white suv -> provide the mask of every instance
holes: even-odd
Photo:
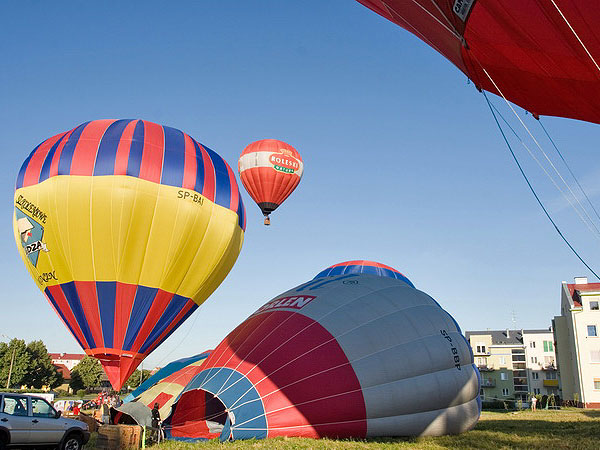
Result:
[[[12,447],[53,445],[65,450],[80,450],[90,437],[90,433],[87,424],[76,420],[64,418],[43,398],[34,396],[0,392],[0,450]]]

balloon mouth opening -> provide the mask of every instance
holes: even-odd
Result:
[[[202,440],[220,438],[225,428],[227,420],[229,415],[226,407],[222,401],[213,394],[202,389],[197,389],[187,392],[182,396],[177,403],[169,421],[170,433],[175,438],[189,438]],[[227,434],[229,430],[225,430]]]

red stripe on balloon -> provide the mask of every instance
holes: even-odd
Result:
[[[152,345],[150,345],[145,353],[146,355],[150,353],[155,349],[157,345],[161,343],[164,338],[169,335],[174,328],[180,324],[180,322],[186,315],[196,304],[192,300],[188,300],[186,304],[175,318],[170,324],[163,332],[154,342]]]
[[[71,162],[70,175],[92,176],[98,148],[103,135],[106,130],[116,120],[97,120],[89,123],[83,130],[74,150],[73,156]]]
[[[126,175],[130,150],[134,132],[136,126],[139,120],[134,120],[127,125],[124,130],[121,137],[117,148],[115,160],[114,175]]]
[[[58,145],[53,157],[51,164],[49,173],[49,177],[58,176],[58,169],[60,158],[62,151],[69,139],[71,135],[75,129],[71,129],[73,130],[68,131],[63,140]]]
[[[79,326],[79,325],[72,312],[69,304],[60,285],[53,286],[48,286],[47,288],[51,294],[58,308],[68,323],[68,327],[73,331],[80,343],[84,345],[84,349],[89,348],[86,340]]]
[[[52,137],[43,142],[37,149],[35,153],[31,157],[26,169],[23,181],[23,187],[34,185],[38,183],[42,167],[47,155],[53,145],[62,137],[67,133],[65,132]]]
[[[204,168],[204,182],[202,195],[209,200],[215,202],[215,170],[211,158],[201,144],[199,144],[202,159]]]
[[[237,188],[237,182],[234,174],[230,166],[226,164],[230,182],[230,203],[229,207],[232,211],[237,212],[239,204],[240,199],[239,198],[239,192]]]
[[[98,299],[96,289],[96,283],[93,281],[75,281],[75,286],[89,328],[95,343],[95,347],[105,347],[104,343],[101,320],[98,305]]]
[[[115,309],[113,347],[119,349],[123,348],[123,344],[129,320],[137,289],[137,285],[116,282]]]
[[[144,144],[140,169],[139,178],[154,182],[159,184],[161,177],[163,160],[164,146],[164,131],[162,126],[148,121],[143,121],[144,125]]]
[[[173,297],[173,294],[159,289],[142,324],[137,333],[137,335],[132,346],[131,351],[138,352],[158,322]]]
[[[196,181],[197,167],[197,162],[195,148],[191,137],[184,133],[185,150],[184,151],[185,158],[184,163],[184,170],[182,187],[186,189],[194,190]]]

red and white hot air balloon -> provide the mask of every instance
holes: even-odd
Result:
[[[273,139],[264,139],[252,143],[246,147],[242,153],[238,162],[239,174],[243,184],[249,194],[257,204],[265,216],[264,225],[270,225],[269,214],[279,207],[282,202],[293,192],[303,175],[303,162],[301,156],[294,147],[282,141]]]

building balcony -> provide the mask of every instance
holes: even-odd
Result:
[[[489,371],[493,371],[495,370],[493,366],[483,364],[485,365],[477,365],[477,368],[482,372]]]
[[[491,388],[496,386],[496,380],[494,379],[482,379],[481,384],[481,386],[485,388],[486,387]]]
[[[557,369],[553,362],[548,364],[543,364],[542,366],[542,370],[547,371],[556,371]]]
[[[558,380],[556,379],[551,379],[549,380],[543,380],[543,386],[548,387],[558,387]]]

